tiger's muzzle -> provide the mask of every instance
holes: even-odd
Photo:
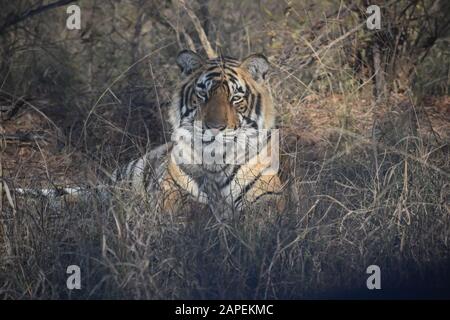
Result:
[[[226,129],[231,129],[235,130],[238,126],[239,123],[237,113],[229,99],[228,87],[224,84],[219,86],[211,92],[209,99],[201,106],[201,112],[199,113],[200,119],[199,119],[202,123],[203,129],[209,130],[215,135]]]

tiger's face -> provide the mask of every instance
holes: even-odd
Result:
[[[270,130],[274,125],[274,109],[270,95],[264,83],[264,78],[269,66],[267,59],[262,55],[258,54],[250,56],[241,61],[227,57],[205,60],[192,51],[185,50],[178,55],[177,62],[185,78],[175,96],[170,112],[170,121],[173,129],[176,142],[180,145],[185,144],[184,156],[191,157],[193,152],[188,150],[193,148],[197,142],[201,142],[202,153],[212,152],[217,159],[222,159],[224,164],[228,163],[226,158],[232,154],[227,151],[227,147],[223,148],[224,142],[230,142],[235,148],[233,155],[246,153],[245,149],[254,148],[248,138],[263,129]],[[222,166],[208,166],[212,171],[219,170]]]

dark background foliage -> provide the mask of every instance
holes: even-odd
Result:
[[[90,0],[70,1],[0,0],[0,135],[1,141],[0,298],[256,298],[371,297],[365,286],[367,265],[376,264],[381,267],[384,297],[427,296],[448,296],[449,264],[449,152],[450,116],[449,80],[450,2],[442,0],[358,1],[216,1]],[[210,213],[187,207],[183,217],[159,216],[148,205],[117,195],[111,205],[94,198],[90,202],[53,208],[45,200],[14,197],[13,188],[97,184],[110,170],[171,138],[166,112],[180,75],[174,59],[181,49],[189,48],[205,55],[205,50],[188,10],[192,10],[215,51],[240,58],[256,52],[264,52],[272,63],[268,79],[279,117],[282,140],[280,174],[287,183],[286,196],[290,203],[284,212],[266,216],[250,211],[235,221],[219,224]],[[83,290],[67,291],[65,267],[70,264],[81,265]],[[66,7],[76,3],[81,9],[81,30],[66,29]],[[368,30],[365,23],[369,4],[381,6],[381,30]]]

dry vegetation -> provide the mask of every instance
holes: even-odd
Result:
[[[165,299],[246,298],[371,297],[375,294],[365,289],[367,265],[376,264],[382,268],[382,297],[449,296],[450,271],[450,184],[449,9],[449,1],[425,0],[376,1],[382,8],[382,30],[369,32],[364,25],[366,2],[312,1],[185,1],[193,9],[216,50],[239,58],[254,52],[265,52],[272,64],[269,80],[279,114],[282,137],[282,176],[288,184],[286,195],[289,204],[285,211],[266,216],[250,211],[232,221],[219,223],[210,212],[189,207],[183,216],[159,215],[146,203],[115,194],[110,203],[94,196],[85,202],[51,207],[46,200],[15,197],[13,188],[71,185],[95,185],[113,168],[165,141],[171,134],[165,119],[172,91],[180,76],[174,60],[178,50],[189,46],[204,54],[197,32],[181,1],[76,1],[82,9],[82,29],[76,32],[65,29],[66,5],[31,14],[51,1],[22,0],[2,2],[0,16],[0,150],[0,298],[60,298]],[[82,269],[82,290],[69,291],[66,287],[66,266],[77,263]]]

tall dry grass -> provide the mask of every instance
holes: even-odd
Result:
[[[421,294],[421,289],[436,293],[447,288],[449,255],[448,174],[436,169],[449,167],[448,151],[430,148],[418,137],[411,137],[401,145],[388,148],[352,134],[352,149],[317,161],[303,161],[298,153],[288,152],[289,173],[285,174],[289,181],[287,196],[290,201],[285,211],[263,214],[249,210],[240,217],[226,222],[217,221],[210,212],[186,208],[182,215],[159,214],[147,203],[117,194],[111,204],[93,196],[83,203],[63,204],[61,208],[50,208],[45,200],[21,199],[17,212],[3,211],[2,223],[1,296],[5,298],[111,298],[163,299],[198,298],[268,299],[318,297],[365,294],[366,267],[375,263],[382,269],[383,288],[388,295],[398,291],[403,294]],[[72,264],[80,265],[82,272],[82,291],[69,291],[66,287],[66,267]]]
[[[212,2],[209,6],[209,34],[218,49],[241,58],[255,51],[266,51],[272,63],[269,81],[277,110],[282,134],[280,175],[287,184],[285,195],[288,204],[283,212],[260,213],[249,210],[232,220],[219,222],[210,211],[194,206],[186,206],[181,214],[158,214],[153,206],[142,199],[114,191],[108,201],[95,193],[83,201],[52,206],[47,199],[14,197],[15,211],[4,196],[0,216],[0,297],[6,299],[208,299],[280,299],[342,297],[440,297],[449,295],[449,238],[450,234],[448,122],[445,111],[432,117],[429,109],[440,104],[417,98],[432,94],[437,98],[448,95],[448,75],[437,65],[448,66],[443,49],[447,40],[437,43],[440,48],[417,67],[417,81],[412,85],[395,89],[385,100],[377,101],[373,95],[373,75],[368,64],[370,35],[360,28],[348,33],[361,22],[355,12],[332,1],[291,2],[282,7],[278,1],[244,2]],[[44,130],[49,137],[46,144],[39,141],[26,146],[2,145],[3,185],[38,188],[66,183],[94,186],[105,178],[105,172],[163,142],[171,135],[164,118],[172,91],[179,78],[173,58],[189,36],[197,40],[187,17],[181,9],[150,2],[110,1],[101,6],[89,5],[89,13],[95,19],[112,22],[86,26],[83,34],[51,33],[64,19],[64,12],[54,13],[2,36],[2,83],[0,92],[8,97],[6,103],[26,102],[18,115],[1,123],[2,130]],[[366,267],[379,264],[382,274],[382,291],[375,293],[366,289]],[[82,290],[67,290],[66,267],[73,264],[80,266]],[[145,16],[142,12],[160,12],[162,16]],[[362,48],[363,58],[353,53],[353,48]],[[181,21],[175,32],[173,21]],[[360,59],[356,68],[353,58]],[[439,74],[432,83],[433,74]]]

